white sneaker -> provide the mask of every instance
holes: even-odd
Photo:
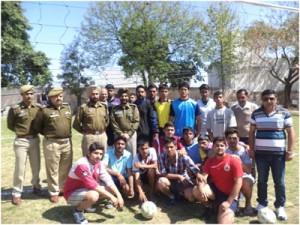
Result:
[[[86,220],[84,216],[83,212],[84,211],[80,212],[75,211],[75,208],[73,213],[74,217],[74,218],[77,224],[88,224],[88,221]]]
[[[279,220],[286,220],[287,219],[287,215],[284,209],[284,207],[278,207],[280,208],[276,208],[276,213],[278,221]]]
[[[109,209],[113,208],[113,205],[111,201],[109,199],[105,204],[105,208]]]
[[[94,207],[90,207],[86,209],[85,208],[85,212],[90,213],[92,213],[96,211],[96,208]]]
[[[267,207],[259,204],[256,208],[256,211],[259,211],[263,209],[264,208],[265,208]]]

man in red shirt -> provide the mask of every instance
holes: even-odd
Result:
[[[106,198],[110,200],[115,208],[122,208],[124,204],[123,198],[112,180],[111,176],[109,175],[104,166],[101,162],[104,152],[104,146],[98,142],[94,142],[94,143],[90,145],[88,154],[84,157],[80,158],[72,167],[68,175],[64,189],[64,197],[68,203],[75,207],[73,213],[76,223],[81,224],[87,224],[88,222],[83,215],[83,211],[89,208],[100,199]],[[98,182],[102,183],[100,186]]]
[[[234,221],[234,214],[237,209],[238,205],[237,197],[240,191],[242,185],[242,181],[243,171],[241,162],[238,158],[228,154],[226,154],[226,142],[225,138],[221,137],[216,137],[213,141],[213,147],[215,154],[214,158],[209,158],[205,163],[202,175],[203,175],[203,180],[196,185],[193,190],[193,195],[197,200],[201,202],[206,203],[210,200],[214,201],[218,206],[218,224],[232,224]],[[211,182],[207,184],[207,179],[209,175],[211,179]]]

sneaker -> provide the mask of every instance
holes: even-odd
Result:
[[[110,200],[105,203],[105,208],[109,209],[113,208],[113,205],[111,201]]]
[[[74,214],[73,212],[74,218],[77,224],[88,224],[88,221],[86,220],[82,211],[80,212],[81,211],[76,211],[74,208]]]
[[[284,207],[278,207],[280,208],[276,208],[276,213],[278,221],[279,220],[286,220],[287,219],[287,215],[284,209]]]
[[[85,212],[90,213],[92,213],[96,211],[96,208],[94,207],[90,207],[86,209],[85,208]]]
[[[259,211],[263,209],[264,208],[265,208],[267,207],[259,204],[256,208],[255,210],[258,212]]]
[[[176,202],[176,200],[174,199],[168,198],[168,200],[166,200],[165,204],[164,202],[164,207],[167,209],[172,207]]]

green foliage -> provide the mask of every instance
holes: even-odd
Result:
[[[10,2],[1,2],[1,31],[2,35],[1,44],[1,86],[4,87],[30,83],[36,86],[44,86],[52,82],[51,74],[47,67],[51,63],[44,53],[35,51],[30,44],[28,35],[26,31],[31,29],[28,22],[23,15],[23,10],[21,7],[20,2]]]
[[[145,84],[153,82],[168,82],[169,79],[174,80],[171,76],[173,71],[187,69],[189,68],[181,65],[191,63],[193,59],[192,54],[195,48],[195,43],[196,37],[195,32],[198,28],[197,21],[200,21],[199,15],[192,12],[180,2],[136,2],[97,2],[90,9],[82,27],[82,34],[85,38],[84,43],[85,48],[90,54],[91,64],[95,66],[99,66],[117,62],[122,67],[127,77],[135,75],[141,76]],[[193,69],[184,75],[189,79],[195,74]]]
[[[85,59],[84,52],[83,52],[79,43],[80,42],[78,38],[75,38],[73,42],[62,52],[61,58],[61,62],[63,73],[57,76],[58,78],[63,80],[61,85],[69,90],[70,90],[70,94],[74,94],[77,98],[77,106],[81,105],[81,97],[83,93],[85,87],[95,83],[92,78],[88,77],[83,74],[85,70],[89,68],[89,67]]]

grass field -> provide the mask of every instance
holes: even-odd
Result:
[[[72,215],[72,211],[71,207],[67,205],[63,197],[60,197],[60,202],[56,204],[51,203],[47,197],[43,198],[39,198],[32,194],[30,183],[31,175],[29,161],[27,164],[26,179],[24,185],[24,192],[22,196],[23,201],[21,205],[15,206],[11,204],[11,195],[14,164],[14,154],[12,146],[14,139],[14,133],[10,132],[6,127],[6,120],[2,117],[1,124],[1,140],[2,144],[1,167],[1,224],[49,224],[62,223],[66,224],[75,223]],[[203,208],[200,204],[192,203],[187,203],[175,206],[167,211],[162,208],[165,198],[159,195],[157,204],[158,208],[158,213],[156,217],[151,220],[147,220],[143,219],[138,206],[138,200],[136,196],[133,200],[125,200],[125,206],[123,211],[119,212],[114,209],[106,209],[100,204],[95,213],[87,213],[85,214],[90,223],[119,224],[172,224],[176,223],[183,224],[202,224],[206,223],[198,218],[203,213]],[[294,115],[294,125],[296,133],[295,156],[294,160],[288,163],[286,167],[286,177],[285,181],[287,198],[286,209],[288,216],[288,220],[284,222],[277,222],[283,224],[299,224],[299,134],[299,117]],[[73,150],[74,154],[73,161],[74,162],[81,157],[81,135],[73,130]],[[268,193],[269,191],[269,207],[273,210],[274,192],[273,183],[270,175]],[[257,217],[237,217],[236,223],[242,224],[257,223]],[[40,176],[43,181],[42,185],[46,188],[46,178],[43,154],[42,155],[42,167]],[[256,199],[256,186],[253,192],[252,202],[253,206],[257,206]],[[215,218],[207,223],[216,223]],[[243,200],[239,206],[244,206]]]

